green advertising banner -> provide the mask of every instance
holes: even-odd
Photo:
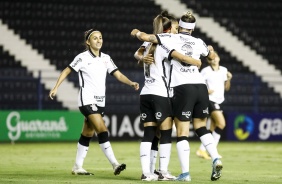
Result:
[[[82,114],[78,111],[0,111],[0,142],[15,141],[70,141],[74,140],[77,141],[82,130],[83,118]]]
[[[82,129],[84,118],[82,114],[78,111],[29,111],[0,111],[0,142],[17,142],[15,141],[24,142],[47,141],[78,141]],[[109,136],[111,141],[129,141],[142,139],[143,135],[143,125],[140,121],[140,114],[130,114],[108,114],[103,117],[105,124],[109,131]],[[194,133],[192,123],[190,126],[190,139],[198,139]],[[172,137],[176,137],[176,130],[173,126]],[[94,135],[93,139],[97,139],[96,135]]]

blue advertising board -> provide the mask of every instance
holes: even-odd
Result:
[[[267,114],[245,113],[239,114],[241,113],[233,113],[235,114],[230,113],[232,114],[227,114],[227,123],[226,127],[227,135],[227,140],[244,141],[282,141],[282,113],[280,114]]]

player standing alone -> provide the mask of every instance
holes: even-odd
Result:
[[[82,166],[88,150],[90,141],[96,131],[100,147],[110,163],[112,165],[115,175],[117,175],[126,168],[126,164],[120,164],[115,157],[113,150],[109,141],[108,130],[103,119],[105,104],[105,86],[107,73],[113,75],[117,80],[130,86],[137,90],[139,89],[139,84],[130,80],[120,72],[112,60],[110,56],[100,51],[102,47],[103,41],[101,32],[95,29],[91,29],[85,32],[86,51],[81,53],[76,56],[69,66],[64,69],[60,75],[54,88],[50,91],[49,95],[51,99],[56,95],[58,88],[65,78],[73,71],[78,72],[80,88],[78,98],[78,104],[80,112],[85,116],[82,132],[77,145],[77,151],[75,163],[72,170],[72,174],[83,175],[92,175],[92,173],[87,172]]]

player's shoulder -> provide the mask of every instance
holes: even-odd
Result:
[[[200,43],[206,43],[200,38],[193,37],[195,42]]]
[[[86,55],[88,51],[84,51],[76,55],[76,57],[81,57]]]
[[[219,66],[220,68],[220,70],[228,72],[227,71],[229,70],[227,68],[223,66]]]
[[[82,62],[87,55],[87,51],[84,51],[80,53],[75,56],[74,61],[78,61],[78,60]]]
[[[109,55],[105,53],[101,52],[101,53],[100,57],[103,58],[111,58],[110,55]]]

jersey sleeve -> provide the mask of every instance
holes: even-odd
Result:
[[[207,46],[203,40],[198,38],[199,46],[200,46],[200,50],[202,51],[201,55],[205,57],[207,57],[209,53],[209,50]]]
[[[171,60],[172,58],[171,53],[175,50],[173,49],[172,49],[168,46],[163,44],[158,46],[159,48],[158,53],[159,51],[158,55],[162,56],[164,58],[168,58],[166,59]]]
[[[152,43],[148,42],[143,42],[143,44],[139,47],[145,47],[146,48]]]
[[[106,61],[107,72],[110,74],[113,74],[117,69],[118,71],[118,68],[113,61],[109,55]]]
[[[158,44],[162,44],[169,45],[167,44],[172,36],[170,33],[160,33],[162,34],[157,34],[156,37],[158,41]]]
[[[78,72],[82,66],[82,59],[81,55],[77,55],[74,59],[69,65],[70,68],[75,71]]]

